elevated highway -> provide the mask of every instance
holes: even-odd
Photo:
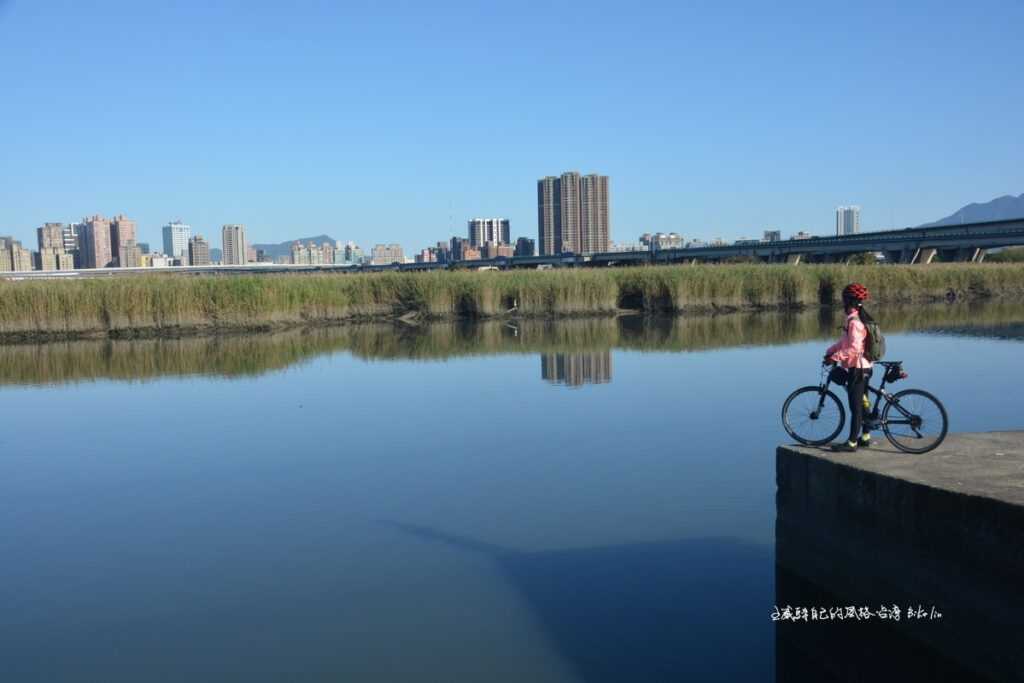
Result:
[[[320,265],[259,264],[149,268],[123,268],[83,269],[61,272],[41,271],[0,273],[0,278],[15,279],[98,277],[166,273],[189,274],[241,274],[333,272],[426,271],[450,269],[490,269],[630,266],[654,264],[715,263],[738,259],[750,259],[766,263],[843,263],[862,253],[882,253],[888,263],[926,264],[938,261],[981,262],[988,249],[1011,246],[1024,245],[1024,218],[947,226],[870,232],[838,237],[820,237],[653,251],[608,252],[583,255],[570,254],[522,257],[504,257],[448,263],[413,263],[353,266],[328,264]]]

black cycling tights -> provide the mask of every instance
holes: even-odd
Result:
[[[854,368],[849,370],[847,385],[850,413],[850,442],[858,441],[862,429],[864,410],[863,399],[868,381],[872,373],[871,369]],[[866,434],[870,430],[864,430]]]

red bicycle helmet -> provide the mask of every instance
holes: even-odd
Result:
[[[869,297],[869,292],[866,287],[858,283],[851,283],[843,289],[842,294],[843,298],[858,301],[866,301]]]

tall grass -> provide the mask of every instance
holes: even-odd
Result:
[[[1024,264],[940,264],[925,266],[826,266],[708,265],[538,271],[219,276],[160,275],[69,280],[0,281],[0,336],[108,336],[173,333],[180,330],[247,329],[310,322],[331,322],[387,318],[413,315],[425,318],[515,316],[561,316],[608,314],[624,308],[672,312],[797,307],[837,303],[842,286],[851,281],[865,282],[877,302],[898,303],[1024,296]]]

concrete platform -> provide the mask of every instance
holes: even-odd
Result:
[[[780,446],[777,450],[777,518],[776,522],[777,604],[794,604],[827,595],[848,605],[935,605],[944,618],[926,623],[904,621],[887,625],[887,639],[900,638],[916,645],[896,649],[919,652],[906,663],[908,671],[923,671],[927,663],[942,657],[961,670],[947,680],[1024,681],[1024,499],[1024,431],[950,435],[939,449],[922,455],[901,454],[882,439],[871,449],[846,454],[799,446]],[[777,632],[780,662],[844,662],[832,680],[867,680],[868,671],[850,659],[849,638],[829,640],[827,631],[782,627]],[[856,633],[867,643],[880,632],[877,625],[862,624]],[[796,679],[807,672],[780,667],[781,680]],[[927,680],[946,680],[929,671]]]
[[[832,453],[829,449],[793,445],[781,447],[788,452],[820,458],[883,476],[898,478],[907,482],[965,495],[980,496],[1018,505],[1024,505],[1024,431],[950,434],[934,452],[917,455],[903,453],[897,450],[880,434],[874,434],[873,447],[853,453]]]

